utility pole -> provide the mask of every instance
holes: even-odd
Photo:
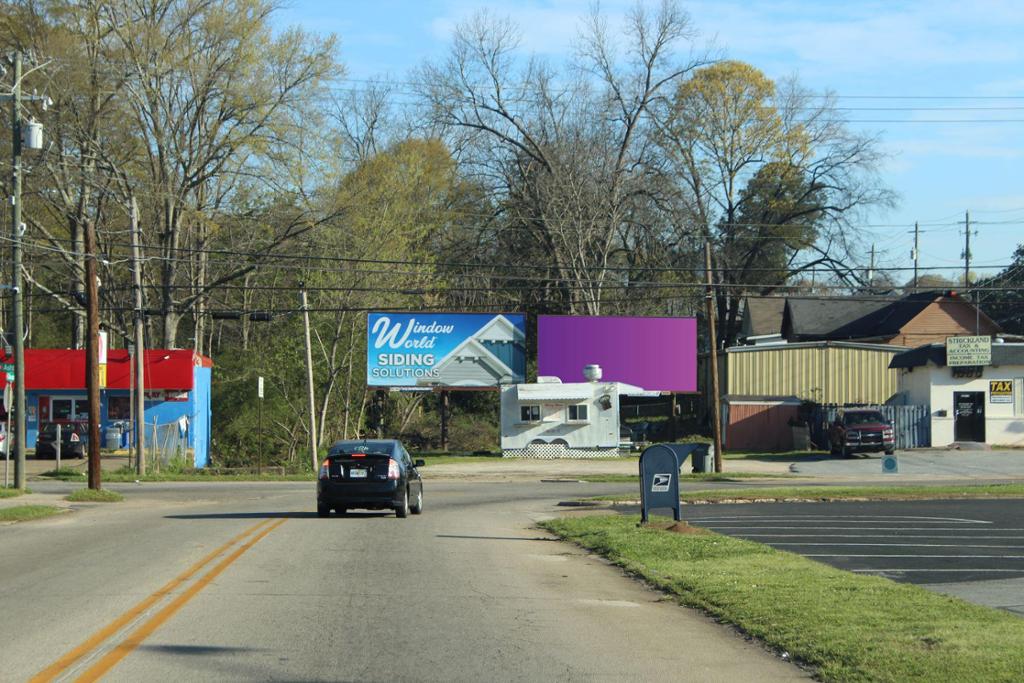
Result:
[[[919,224],[915,220],[914,237],[914,247],[912,253],[914,267],[913,284],[912,291],[916,294],[918,287],[918,274],[919,252]]]
[[[971,254],[970,249],[970,232],[969,211],[965,211],[965,247],[963,255],[965,261],[964,270],[964,288],[966,289],[970,286],[969,279],[969,271]]]
[[[309,414],[309,440],[311,451],[311,458],[314,474],[319,467],[317,448],[317,434],[315,405],[314,382],[310,327],[307,294],[304,283],[300,283],[301,293],[301,300],[304,322],[305,346],[308,392]]]
[[[138,209],[134,194],[130,198],[130,210],[132,265],[134,304],[134,339],[135,355],[131,361],[134,365],[134,375],[135,389],[133,399],[135,401],[133,430],[135,435],[136,471],[139,476],[146,474],[145,451],[145,417],[144,408],[145,404],[144,359],[145,350],[144,337],[144,307],[142,281],[142,263],[140,249],[140,230]]]
[[[719,380],[717,358],[717,341],[715,323],[715,301],[712,274],[711,247],[710,241],[705,241],[705,258],[707,285],[706,294],[706,305],[709,336],[709,360],[711,369],[712,383],[713,430],[714,448],[714,464],[715,472],[722,472],[722,454],[720,400]]]
[[[15,392],[14,412],[16,417],[14,438],[15,448],[15,488],[22,489],[26,488],[26,408],[22,274],[22,228],[21,203],[22,183],[21,160],[22,151],[21,104],[22,56],[20,52],[14,55],[14,80],[12,116],[13,194],[12,201],[12,252],[13,262],[12,285],[12,334],[14,338]]]
[[[98,354],[99,336],[99,308],[96,257],[96,240],[95,223],[91,218],[85,221],[85,268],[87,299],[86,379],[88,399],[88,488],[96,490],[101,488],[100,461],[100,390]]]
[[[49,98],[35,95],[22,96],[22,53],[16,52],[11,59],[14,69],[14,80],[12,94],[0,96],[0,101],[10,101],[12,105],[12,195],[10,200],[12,207],[12,282],[10,286],[12,293],[11,335],[13,339],[15,374],[14,382],[14,435],[8,434],[8,439],[13,436],[15,445],[15,488],[24,489],[26,485],[25,452],[26,430],[25,364],[24,353],[24,308],[22,281],[22,242],[24,227],[21,217],[22,170],[21,165],[22,148],[42,149],[42,127],[31,119],[25,127],[21,117],[21,106],[23,101],[41,101],[45,112]]]
[[[869,293],[874,293],[873,285],[875,264],[875,244],[872,242],[870,256],[870,263],[867,275]]]

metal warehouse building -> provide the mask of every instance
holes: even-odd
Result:
[[[899,371],[888,368],[892,358],[907,348],[892,345],[833,341],[782,343],[732,347],[719,354],[721,385],[725,390],[723,401],[724,446],[732,450],[789,450],[795,447],[789,421],[798,417],[800,405],[804,401],[824,405],[883,405],[898,395]]]
[[[723,383],[728,395],[763,396],[790,396],[822,404],[884,404],[898,393],[899,371],[888,367],[893,356],[907,349],[902,346],[830,341],[733,347],[726,350],[727,377]]]

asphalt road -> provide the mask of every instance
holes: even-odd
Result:
[[[320,520],[314,516],[312,483],[260,483],[111,485],[129,498],[118,505],[83,504],[57,518],[0,527],[0,680],[22,681],[44,672],[44,679],[87,680],[477,681],[482,680],[796,680],[806,673],[706,617],[679,606],[602,561],[533,528],[534,521],[568,511],[558,501],[618,491],[626,484],[427,482],[424,514],[404,519],[372,512]],[[63,485],[39,482],[35,490],[52,490]]]
[[[847,570],[881,576],[897,581],[912,583],[983,605],[1002,608],[1024,617],[1024,521],[1020,517],[1021,500],[947,500],[939,501],[792,503],[686,506],[683,517],[690,523],[722,533],[763,543]]]

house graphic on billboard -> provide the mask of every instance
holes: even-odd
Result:
[[[418,379],[417,384],[423,386],[480,387],[515,383],[524,381],[525,355],[525,332],[503,315],[497,315],[434,364],[435,377]]]

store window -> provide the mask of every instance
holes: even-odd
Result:
[[[74,399],[54,399],[51,404],[51,419],[56,421],[63,420],[65,421],[74,419]]]
[[[109,420],[128,420],[131,418],[130,409],[130,398],[127,396],[112,396],[108,398],[108,404],[107,408]]]

